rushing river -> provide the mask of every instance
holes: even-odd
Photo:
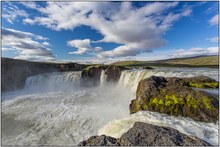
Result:
[[[130,101],[135,98],[135,91],[140,80],[153,75],[159,76],[170,77],[174,76],[179,77],[191,77],[197,75],[204,75],[218,80],[218,69],[198,68],[160,68],[152,70],[131,70],[122,72],[119,82],[114,84],[106,82],[106,78],[103,71],[100,80],[100,87],[87,88],[83,87],[80,72],[74,72],[52,73],[38,75],[30,77],[26,80],[26,84],[24,90],[2,93],[2,145],[77,145],[80,141],[84,140],[93,135],[98,135],[106,134],[114,137],[118,137],[132,127],[135,121],[139,121],[164,126],[169,126],[178,130],[183,133],[199,137],[209,142],[214,145],[218,145],[218,124],[197,122],[187,118],[168,116],[168,115],[145,111],[130,115],[129,108]],[[210,92],[218,94],[218,90],[207,90]]]

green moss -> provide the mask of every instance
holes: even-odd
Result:
[[[218,88],[219,87],[219,83],[217,82],[211,82],[207,83],[209,82],[204,83],[206,82],[201,83],[189,82],[189,86],[191,87],[202,88]]]
[[[141,110],[141,105],[136,102],[136,100],[132,100],[130,111],[131,115],[133,113],[139,112],[137,111]]]

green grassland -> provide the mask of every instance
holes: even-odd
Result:
[[[218,68],[219,64],[219,56],[215,55],[216,56],[201,56],[197,57],[181,58],[169,59],[165,60],[151,61],[122,61],[113,63],[112,65],[122,66],[133,67],[153,66],[159,67],[157,66],[168,67],[211,67]]]

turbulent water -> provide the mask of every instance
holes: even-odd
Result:
[[[218,69],[193,69],[161,68],[152,70],[141,70],[123,71],[120,78],[119,82],[114,84],[110,84],[105,81],[106,77],[103,70],[100,79],[100,87],[84,88],[80,76],[80,72],[69,72],[44,74],[30,77],[26,80],[26,84],[24,90],[5,93],[2,94],[2,145],[75,145],[92,135],[103,134],[119,137],[131,127],[135,121],[138,121],[165,126],[169,126],[178,130],[183,133],[199,137],[215,145],[218,145],[218,124],[212,124],[197,122],[185,118],[168,116],[154,112],[139,112],[129,116],[129,104],[131,100],[135,98],[135,92],[138,82],[142,79],[153,75],[171,77],[171,76],[186,77],[197,75],[205,75],[218,80]],[[216,93],[217,89],[213,91]]]

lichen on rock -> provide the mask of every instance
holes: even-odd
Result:
[[[136,99],[131,101],[130,108],[130,114],[135,113],[141,110],[156,111],[156,112],[165,113],[170,115],[188,117],[198,121],[211,122],[216,122],[218,119],[218,100],[212,95],[206,92],[197,90],[192,88],[187,82],[190,81],[190,77],[186,79],[173,77],[168,78],[152,76],[141,81],[139,83],[136,94]],[[205,78],[208,81],[217,82],[212,79]],[[194,80],[195,79],[199,82],[198,80],[199,78],[191,78]],[[204,78],[201,79],[204,80]]]

